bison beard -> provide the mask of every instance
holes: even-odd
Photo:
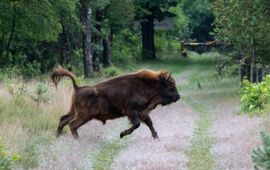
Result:
[[[72,97],[72,102],[70,110],[67,114],[62,116],[59,121],[59,125],[57,129],[57,137],[61,134],[64,127],[67,123],[74,138],[78,138],[77,129],[91,119],[96,119],[102,121],[104,125],[108,119],[113,119],[125,116],[127,116],[133,126],[120,133],[121,138],[131,133],[140,126],[140,122],[145,123],[149,128],[154,138],[158,138],[158,135],[149,116],[150,111],[154,109],[158,104],[166,105],[177,101],[180,97],[176,89],[175,80],[166,72],[158,72],[150,70],[141,70],[137,72],[117,77],[104,81],[92,86],[86,86],[80,87],[76,84],[75,75],[58,65],[55,69],[51,77],[56,87],[62,76],[67,76],[72,80],[74,89]]]

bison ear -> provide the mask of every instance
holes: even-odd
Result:
[[[161,82],[165,82],[167,79],[168,72],[161,72],[159,75],[159,81]]]
[[[163,76],[159,76],[159,81],[161,82],[165,82],[166,80],[167,79]]]

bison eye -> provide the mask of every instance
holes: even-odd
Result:
[[[170,85],[168,85],[167,88],[169,90],[173,90],[174,88],[174,86]]]

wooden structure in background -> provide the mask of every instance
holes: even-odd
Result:
[[[240,79],[243,80],[243,79],[247,79],[252,82],[260,82],[262,81],[264,76],[268,74],[270,74],[270,67],[264,66],[263,67],[261,63],[256,62],[255,44],[253,38],[252,41],[252,47],[253,45],[252,52],[252,56],[248,58],[249,57],[245,57],[245,55],[241,53],[240,54],[236,62],[240,65],[239,70]],[[180,44],[180,51],[182,56],[184,57],[188,57],[187,52],[187,50],[195,51],[199,53],[200,54],[204,52],[209,51],[213,48],[216,48],[221,49],[224,51],[230,50],[233,45],[228,43],[224,43],[216,41],[202,42],[187,42],[181,41]]]
[[[180,42],[181,48],[181,54],[183,57],[187,57],[187,50],[190,50],[198,52],[200,54],[206,51],[208,51],[212,48],[215,47],[219,47],[221,44],[220,43],[216,41],[202,42],[186,42],[182,41]]]

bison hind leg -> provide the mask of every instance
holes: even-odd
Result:
[[[59,137],[62,133],[62,131],[64,127],[65,126],[74,118],[74,114],[73,112],[69,112],[65,115],[61,116],[60,121],[59,119],[59,124],[57,130],[56,136]]]
[[[70,129],[71,133],[76,140],[79,136],[77,130],[79,127],[86,123],[89,119],[83,119],[79,117],[77,117],[73,119],[69,124]]]

